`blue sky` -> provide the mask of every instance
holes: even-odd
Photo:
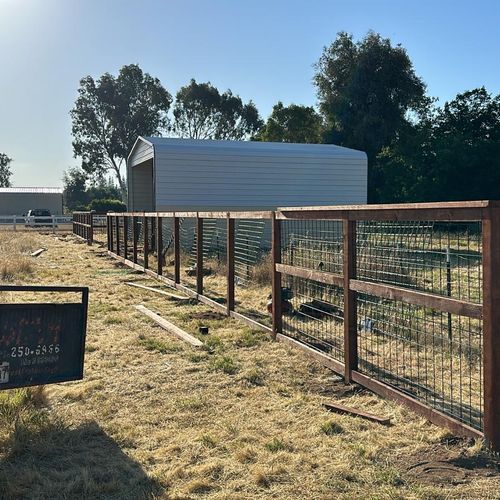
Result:
[[[164,0],[0,0],[0,150],[13,158],[14,184],[18,186],[39,185],[61,186],[62,171],[79,163],[72,156],[69,112],[75,100],[79,79],[87,73],[96,77],[107,71],[115,74],[123,64],[137,63],[146,71],[160,79],[165,87],[173,94],[193,77],[200,81],[210,81],[222,90],[228,88],[246,100],[252,99],[265,118],[276,101],[311,105],[316,103],[315,90],[311,82],[314,71],[312,65],[319,57],[323,47],[334,40],[337,32],[344,30],[360,38],[371,28],[407,49],[417,72],[428,85],[428,92],[442,103],[462,91],[484,85],[491,93],[500,94],[500,1],[398,0],[318,1]]]

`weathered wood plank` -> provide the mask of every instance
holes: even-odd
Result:
[[[323,406],[329,411],[341,414],[345,414],[355,416],[387,426],[390,425],[390,418],[386,417],[380,417],[370,413],[358,409],[345,406],[335,402],[336,403],[323,403]]]
[[[285,274],[302,278],[316,281],[327,284],[343,287],[344,283],[343,277],[337,274],[320,271],[277,263],[275,267],[278,272]]]
[[[157,323],[157,324],[170,333],[171,333],[180,339],[190,344],[195,347],[200,347],[204,345],[200,340],[193,336],[183,330],[142,305],[136,305],[135,309],[139,311]]]
[[[420,291],[407,289],[395,286],[377,283],[373,283],[357,280],[350,280],[349,285],[350,289],[358,292],[365,293],[379,297],[394,300],[399,300],[410,304],[427,307],[450,313],[473,318],[481,319],[483,314],[483,305]]]
[[[30,254],[31,257],[37,257],[43,253],[45,250],[46,252],[46,248],[41,248],[31,253]]]
[[[182,302],[186,302],[190,300],[190,298],[189,297],[185,297],[171,293],[166,291],[140,284],[131,282],[125,282],[126,285],[146,290],[154,292],[165,296],[172,300]]]

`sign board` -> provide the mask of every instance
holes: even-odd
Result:
[[[5,389],[83,379],[84,354],[88,303],[88,288],[76,287],[10,286],[0,286],[0,291],[33,292],[62,292],[81,293],[81,301],[65,303],[0,303],[0,390]]]

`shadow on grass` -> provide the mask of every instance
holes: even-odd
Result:
[[[0,444],[1,448],[8,451],[0,460],[0,499],[147,499],[154,498],[160,487],[156,481],[148,477],[138,464],[124,453],[115,441],[106,434],[94,421],[74,429],[70,429],[62,425],[47,422],[43,425],[17,426],[6,441]]]

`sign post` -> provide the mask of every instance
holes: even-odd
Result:
[[[0,390],[28,386],[83,379],[83,374],[88,305],[88,295],[89,291],[87,287],[43,286],[31,286],[1,285],[0,291],[21,292],[34,292],[79,293],[81,298],[78,302],[0,303]]]

